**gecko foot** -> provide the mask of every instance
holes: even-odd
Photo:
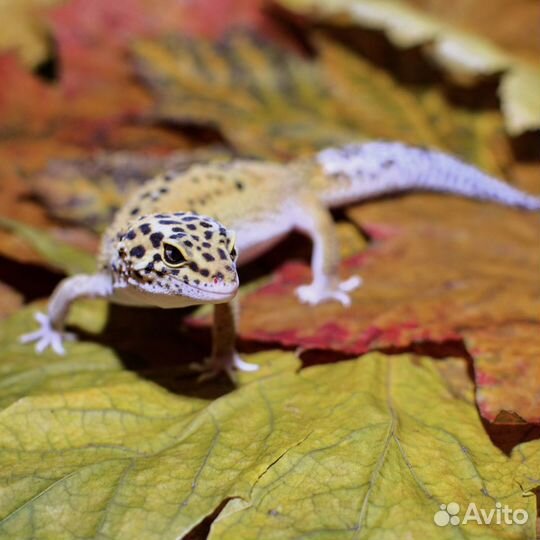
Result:
[[[208,358],[202,363],[191,363],[189,368],[202,374],[198,377],[198,382],[202,382],[213,378],[217,376],[222,372],[225,371],[231,380],[235,383],[235,368],[237,371],[252,372],[259,370],[259,366],[245,361],[235,352],[231,355],[223,358]]]
[[[322,285],[315,282],[309,285],[300,286],[296,290],[296,294],[301,302],[312,305],[335,300],[347,307],[351,305],[350,295],[348,293],[359,287],[362,283],[362,279],[358,276],[353,276],[335,286]]]
[[[65,355],[65,350],[63,345],[63,341],[68,340],[75,341],[75,335],[68,333],[59,331],[53,328],[52,324],[48,316],[43,313],[39,312],[34,315],[36,320],[40,325],[40,329],[36,331],[20,336],[19,341],[24,344],[36,342],[35,349],[38,354],[43,353],[49,346],[57,355]]]

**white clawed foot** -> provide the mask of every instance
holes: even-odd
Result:
[[[191,363],[189,368],[202,374],[198,377],[198,382],[202,382],[213,378],[217,376],[224,370],[233,382],[235,381],[235,370],[246,372],[254,372],[258,370],[260,366],[244,361],[235,351],[232,355],[222,358],[208,358],[202,363]]]
[[[43,353],[49,346],[57,355],[65,355],[65,350],[63,345],[63,341],[68,340],[75,341],[75,335],[68,333],[59,331],[54,329],[48,316],[43,313],[39,312],[34,315],[36,320],[40,325],[40,329],[34,332],[22,335],[19,339],[20,342],[24,344],[36,342],[35,349],[38,354]]]
[[[329,301],[337,301],[347,307],[351,305],[350,292],[359,287],[362,283],[360,276],[353,276],[337,285],[331,286],[314,282],[309,285],[300,286],[296,290],[296,294],[301,302],[313,305]]]

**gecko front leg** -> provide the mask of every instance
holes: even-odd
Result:
[[[69,339],[74,339],[74,335],[64,332],[64,324],[72,302],[78,298],[87,297],[108,297],[113,293],[112,277],[107,273],[99,273],[92,275],[81,274],[66,278],[57,286],[49,302],[47,314],[39,312],[34,316],[40,325],[39,330],[20,336],[20,343],[36,342],[36,352],[41,353],[49,347],[59,355],[65,354],[63,342]]]
[[[361,285],[362,281],[360,277],[356,275],[340,282],[339,277],[339,245],[334,222],[330,213],[317,198],[310,194],[304,194],[295,203],[294,210],[295,228],[309,236],[313,242],[311,266],[313,275],[313,280],[311,284],[298,287],[295,292],[302,302],[313,305],[332,300],[336,300],[345,306],[350,306],[351,302],[349,293]]]
[[[242,360],[235,348],[236,330],[238,314],[238,300],[234,298],[231,302],[214,305],[214,317],[212,329],[212,350],[211,357],[202,365],[192,365],[192,369],[203,372],[199,380],[204,380],[215,376],[224,371],[234,381],[234,370],[249,372],[257,371],[260,367]]]

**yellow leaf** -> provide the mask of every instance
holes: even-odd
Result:
[[[0,327],[0,505],[0,539],[96,538],[163,540],[180,538],[229,499],[213,527],[210,538],[297,538],[304,535],[319,538],[531,538],[534,533],[534,498],[524,497],[522,489],[534,487],[531,477],[538,476],[538,443],[526,443],[510,459],[493,446],[485,433],[472,400],[473,388],[469,382],[456,393],[455,377],[449,386],[436,360],[409,355],[391,356],[375,353],[342,363],[310,367],[296,374],[294,354],[275,351],[251,355],[248,360],[262,364],[267,374],[247,380],[236,390],[213,401],[173,394],[123,369],[115,354],[102,345],[71,343],[67,357],[35,356],[32,350],[15,342],[15,336],[31,324],[31,310],[23,310]],[[467,504],[473,503],[489,512],[498,503],[529,512],[529,521],[520,525],[466,523],[458,526],[438,527],[433,520],[441,505],[453,502],[460,505],[462,518]],[[444,363],[459,368],[461,381],[468,381],[464,361],[449,359]]]
[[[49,38],[43,16],[43,11],[47,8],[59,4],[65,0],[0,0],[0,12],[2,16],[2,30],[0,34],[0,51],[14,49],[18,51],[25,63],[29,66],[34,66],[46,59],[49,53]]]
[[[178,37],[137,42],[135,49],[138,67],[157,97],[156,114],[159,118],[181,122],[193,122],[216,125],[241,153],[273,158],[294,158],[324,147],[367,138],[393,139],[450,150],[492,171],[498,171],[494,158],[486,159],[487,153],[496,153],[492,145],[492,133],[499,129],[499,122],[493,120],[493,113],[477,113],[473,122],[470,113],[451,107],[441,98],[429,98],[434,92],[416,92],[399,85],[384,71],[373,66],[342,46],[321,37],[315,41],[321,56],[314,60],[306,60],[286,52],[245,33],[237,33],[218,44]],[[489,126],[489,133],[481,132],[478,125]],[[474,153],[469,149],[484,148],[483,153]],[[471,139],[479,143],[470,145]]]
[[[506,129],[510,135],[515,136],[540,128],[540,63],[527,61],[476,34],[465,31],[446,22],[444,18],[431,15],[400,0],[304,0],[279,0],[282,5],[294,11],[337,26],[354,24],[363,27],[384,31],[391,42],[399,48],[422,47],[425,53],[458,82],[468,84],[484,77],[502,74],[499,90]]]

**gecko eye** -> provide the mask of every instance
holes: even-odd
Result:
[[[164,252],[163,254],[165,262],[170,266],[174,267],[178,267],[187,262],[186,258],[178,248],[170,244],[164,243]]]

